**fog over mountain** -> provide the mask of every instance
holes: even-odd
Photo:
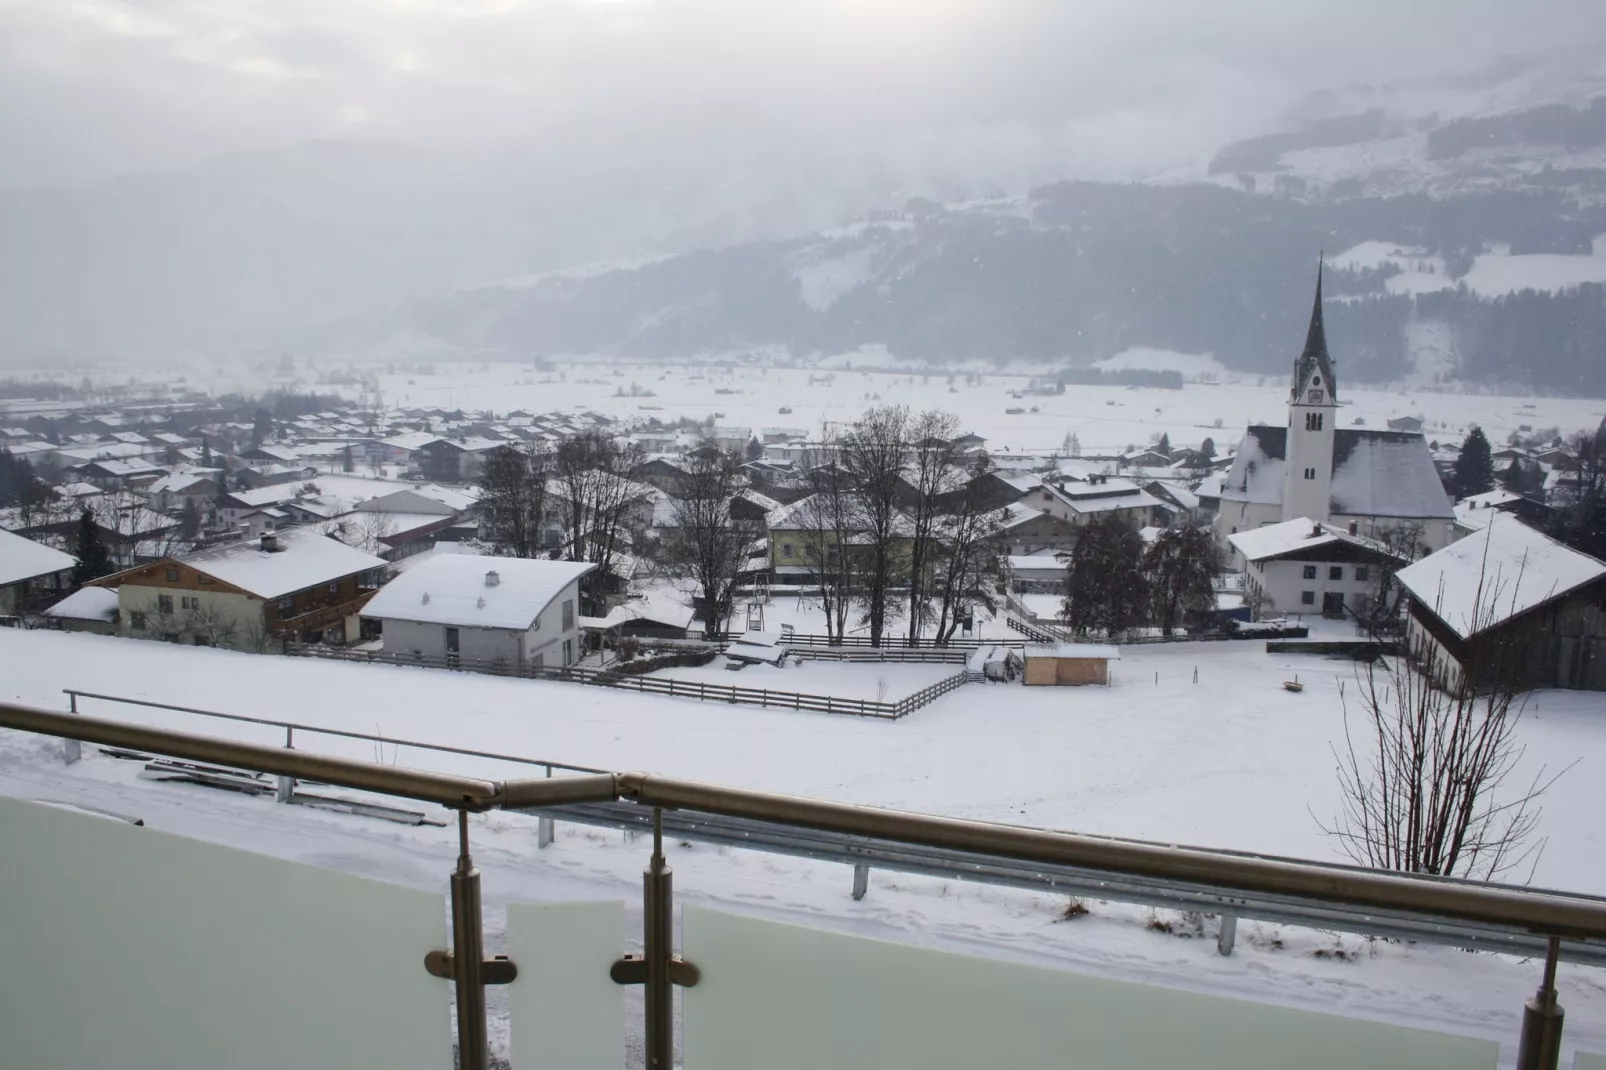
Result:
[[[797,4],[727,0],[245,0],[225,5],[194,0],[12,0],[0,12],[0,360],[16,363],[305,348],[336,353],[403,355],[594,349],[667,356],[754,344],[829,351],[875,343],[923,359],[1024,356],[1092,360],[1127,342],[1215,352],[1230,365],[1254,369],[1270,359],[1270,324],[1298,314],[1315,246],[1337,252],[1370,240],[1404,246],[1353,271],[1357,345],[1380,377],[1411,370],[1433,347],[1453,375],[1489,379],[1507,374],[1481,338],[1525,338],[1506,314],[1463,308],[1428,317],[1444,329],[1423,342],[1418,302],[1454,303],[1454,285],[1511,266],[1477,260],[1494,252],[1579,256],[1601,232],[1597,110],[1606,19],[1592,2],[1269,3],[1076,5],[1025,0],[871,0]],[[572,265],[674,254],[643,269],[530,279]],[[1568,321],[1592,323],[1587,289],[1562,293]],[[1554,389],[1596,388],[1567,370]]]

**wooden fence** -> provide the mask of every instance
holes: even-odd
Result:
[[[508,662],[343,649],[334,647],[298,644],[287,648],[287,654],[347,661],[425,667],[512,677],[554,680],[700,700],[897,720],[966,683],[965,673],[954,674],[897,701],[859,700],[795,692],[647,676],[630,676],[615,671],[564,667],[537,667],[512,665]]]
[[[969,651],[984,645],[993,645],[983,640],[953,638],[942,644],[933,639],[925,639],[912,646],[906,636],[885,635],[879,645],[872,643],[870,636],[852,635],[833,639],[828,635],[816,633],[793,633],[782,637],[781,643],[789,648],[795,647],[816,647],[872,649],[883,650],[956,650]],[[742,638],[747,632],[722,632],[714,640],[722,643]]]

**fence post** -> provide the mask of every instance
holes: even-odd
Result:
[[[450,878],[454,979],[457,1012],[458,1070],[486,1070],[488,1059],[486,1008],[482,974],[483,958],[483,933],[479,873],[469,853],[468,810],[458,810],[460,852],[457,865]]]
[[[1223,956],[1228,956],[1232,953],[1235,943],[1237,923],[1237,915],[1222,913],[1220,917],[1217,944],[1218,953]]]
[[[64,764],[69,765],[74,764],[81,759],[82,747],[81,741],[71,739],[63,740],[63,750]],[[69,692],[70,711],[74,716],[78,714],[76,693]]]
[[[549,814],[544,813],[538,817],[538,849],[543,849],[551,845],[555,838],[555,821]],[[547,764],[545,775],[549,780],[552,776],[552,767]]]
[[[1559,1059],[1564,1013],[1557,1001],[1555,978],[1560,942],[1559,937],[1551,936],[1549,940],[1542,981],[1538,991],[1525,1005],[1516,1066],[1518,1070],[1556,1070]]]
[[[293,800],[294,780],[290,776],[281,775],[276,778],[276,802],[281,803],[289,803]],[[293,728],[286,726],[285,749],[293,749]]]
[[[866,894],[869,872],[869,865],[860,863],[853,866],[853,876],[852,899],[856,901],[862,900]]]

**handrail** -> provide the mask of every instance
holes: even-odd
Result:
[[[1606,904],[1556,892],[1262,858],[1208,849],[1125,840],[929,815],[720,786],[638,772],[490,782],[132,725],[0,702],[0,727],[229,765],[431,802],[467,812],[510,807],[545,807],[622,798],[647,806],[697,811],[866,836],[895,842],[1162,879],[1213,883],[1231,889],[1378,910],[1399,911],[1505,926],[1554,937],[1606,939]]]
[[[267,773],[317,781],[335,786],[378,792],[475,812],[499,806],[501,785],[494,782],[315,754],[310,752],[166,730],[41,709],[14,703],[0,703],[0,726],[120,748],[152,751],[179,758],[245,768]],[[571,778],[559,778],[551,783],[563,783]]]
[[[489,759],[586,774],[600,774],[609,772],[601,769],[426,742],[257,717],[91,692],[67,688],[62,693],[70,696],[198,715],[233,721],[396,746],[435,751],[463,756]]]
[[[1236,889],[1524,928],[1536,933],[1581,938],[1606,938],[1606,905],[1547,891],[1532,891],[1302,862],[1275,861],[1206,849],[1097,837],[803,798],[633,772],[619,775],[621,794],[647,806],[692,810],[874,837],[891,841],[1158,878],[1210,882]]]

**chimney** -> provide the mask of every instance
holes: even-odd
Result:
[[[1358,521],[1351,520],[1348,525],[1348,531],[1351,536],[1358,536],[1359,532],[1359,526]]]
[[[1320,522],[1315,522],[1312,529],[1311,536],[1313,538],[1321,537],[1323,534],[1323,530]]]
[[[484,580],[485,586],[490,587],[494,587],[498,585],[500,581],[499,573],[493,570],[486,572]]]
[[[271,531],[267,531],[262,534],[260,540],[260,547],[263,552],[279,552],[281,548],[279,544],[277,534]]]

